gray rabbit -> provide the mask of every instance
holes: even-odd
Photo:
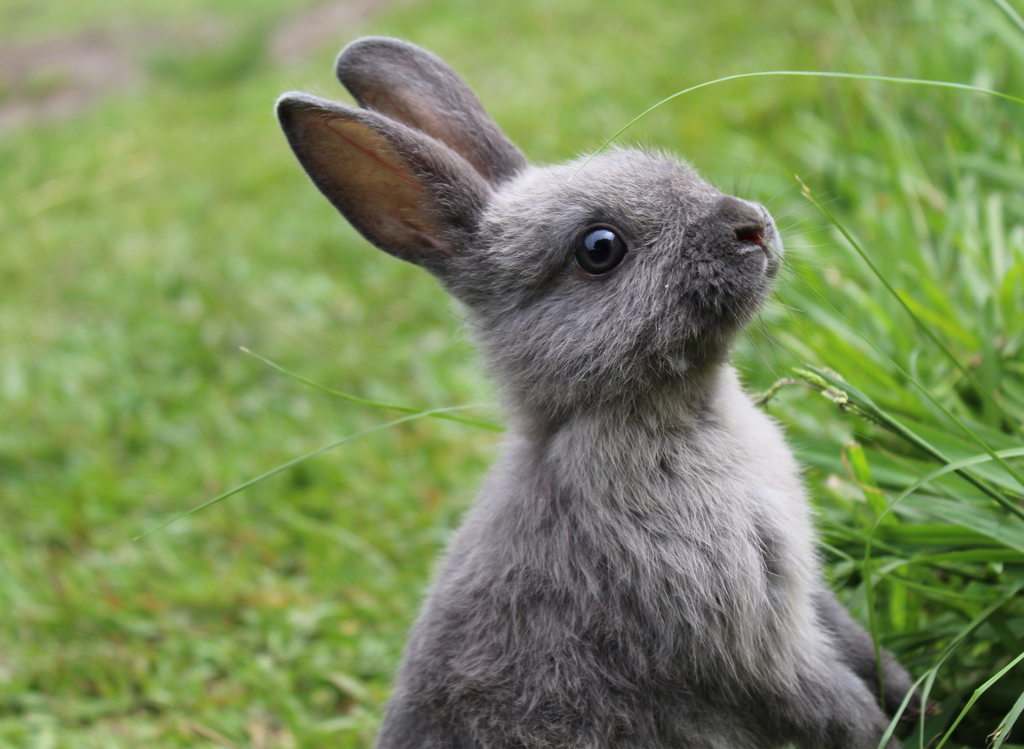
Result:
[[[781,262],[782,242],[765,207],[720,193],[687,165],[662,154],[623,149],[602,153],[584,166],[533,167],[490,118],[465,83],[439,58],[411,44],[387,38],[362,38],[343,49],[335,72],[361,106],[353,107],[301,93],[287,93],[276,104],[281,125],[302,166],[331,203],[375,246],[429,270],[466,309],[512,421],[509,435],[474,507],[455,536],[410,637],[378,741],[379,749],[632,749],[781,747],[874,749],[912,682],[890,654],[884,653],[885,710],[879,708],[877,666],[870,638],[824,586],[800,472],[777,426],[745,396],[728,358],[734,337],[767,297]]]

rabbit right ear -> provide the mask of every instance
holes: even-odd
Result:
[[[383,37],[365,37],[351,43],[342,50],[336,62],[336,75],[361,105],[423,132],[444,143],[464,158],[490,183],[497,184],[509,180],[528,166],[525,157],[487,114],[479,101],[462,79],[440,58],[410,43]]]
[[[289,93],[278,99],[276,112],[288,140],[304,169],[327,198],[371,243],[392,254],[443,275],[445,260],[459,255],[466,243],[466,236],[474,230],[490,194],[490,187],[473,168],[441,142],[374,112],[299,93]]]

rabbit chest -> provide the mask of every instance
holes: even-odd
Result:
[[[512,704],[528,695],[557,694],[570,701],[615,691],[666,695],[701,684],[728,692],[738,685],[789,682],[819,647],[807,625],[817,566],[810,524],[796,466],[774,424],[750,404],[727,366],[715,388],[715,397],[700,422],[670,428],[656,423],[575,423],[543,443],[513,436],[483,490],[479,503],[457,535],[410,641],[404,669],[409,678],[420,672],[434,683],[415,686],[419,694],[479,693]]]

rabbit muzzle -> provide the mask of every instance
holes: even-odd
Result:
[[[764,270],[769,277],[775,277],[781,265],[782,247],[778,231],[768,211],[760,204],[725,195],[716,203],[707,222],[708,230],[717,235],[718,243],[739,256],[752,255],[758,258],[763,265]]]

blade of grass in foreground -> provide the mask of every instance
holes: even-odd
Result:
[[[473,408],[477,406],[455,406],[418,412],[398,419],[375,426],[329,444],[325,446],[279,466],[228,491],[219,495],[208,501],[182,513],[151,529],[132,539],[136,541],[164,528],[177,521],[191,515],[257,484],[287,469],[302,463],[312,458],[374,432],[380,431],[409,421],[442,413]]]
[[[906,709],[918,688],[928,676],[928,671],[913,683],[911,688],[904,697],[899,707],[883,735],[878,745],[877,749],[885,749],[902,715]]]
[[[825,71],[760,71],[732,75],[704,82],[677,92],[663,99],[642,112],[627,123],[603,143],[573,174],[570,180],[589,164],[591,160],[604,150],[629,128],[655,110],[675,99],[697,90],[717,84],[735,80],[762,77],[810,77],[861,80],[964,90],[993,96],[1024,105],[1024,99],[998,91],[968,84],[954,82]]]
[[[269,366],[286,375],[316,389],[352,403],[412,414],[429,413],[421,409],[365,399],[335,390],[299,375],[256,353],[244,347],[239,347],[242,351],[258,359]],[[504,432],[504,427],[497,423],[481,420],[469,419],[436,410],[427,414],[435,418],[449,420],[497,432]],[[465,406],[465,408],[485,408],[483,404],[474,406]]]

